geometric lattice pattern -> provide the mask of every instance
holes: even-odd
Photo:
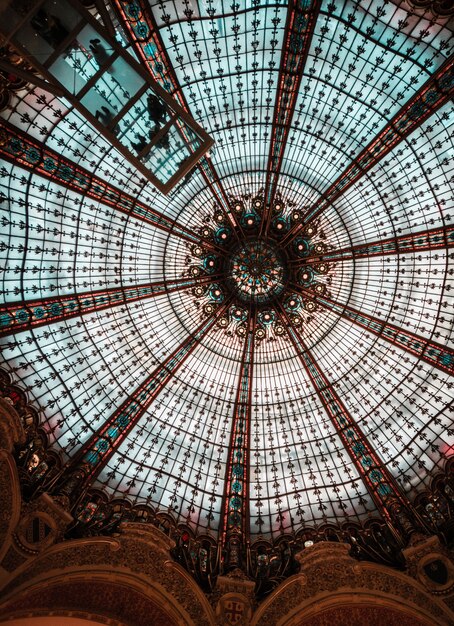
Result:
[[[24,83],[11,90],[1,114],[1,346],[3,363],[41,409],[41,420],[54,446],[68,463],[84,452],[111,417],[132,409],[105,437],[109,451],[93,472],[93,484],[114,496],[150,504],[198,531],[217,535],[236,506],[234,496],[247,503],[244,533],[272,537],[324,522],[360,521],[379,513],[362,451],[357,457],[326,401],[337,397],[347,416],[360,430],[376,464],[404,494],[418,494],[454,449],[452,405],[454,360],[453,333],[453,176],[454,172],[452,34],[442,19],[408,13],[400,3],[378,1],[264,2],[116,0],[110,4],[118,39],[140,62],[216,141],[214,147],[167,197],[156,191],[66,100]],[[301,326],[290,332],[282,316],[283,332],[252,340],[247,322],[245,338],[211,320],[193,293],[199,282],[210,282],[210,275],[190,276],[194,245],[213,255],[220,246],[211,236],[216,213],[225,227],[241,229],[234,202],[264,197],[257,228],[265,241],[272,223],[271,205],[281,197],[298,218],[287,223],[278,249],[285,261],[312,267],[328,264],[324,294],[312,294],[313,309],[303,310]],[[301,259],[286,253],[312,224],[317,229]],[[235,467],[242,467],[238,489],[233,487]],[[281,315],[278,284],[276,312]]]

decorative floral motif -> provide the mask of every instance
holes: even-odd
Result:
[[[283,246],[287,234],[292,226],[298,223],[302,213],[280,195],[273,205],[269,235],[261,235],[262,216],[265,203],[262,192],[254,196],[246,193],[240,197],[232,198],[230,207],[234,223],[222,212],[215,209],[210,222],[200,230],[201,237],[218,245],[218,252],[207,251],[202,244],[192,245],[188,275],[201,281],[212,275],[213,282],[198,284],[193,290],[196,302],[205,315],[212,315],[220,302],[231,299],[232,303],[227,314],[218,320],[218,325],[226,330],[227,335],[245,336],[248,318],[253,310],[257,310],[256,340],[269,339],[285,335],[285,326],[288,322],[296,327],[304,327],[305,317],[319,308],[315,296],[327,294],[334,265],[326,261],[320,262],[317,257],[323,255],[328,249],[324,234],[316,224],[307,225],[288,247]]]

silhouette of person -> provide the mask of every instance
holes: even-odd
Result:
[[[166,112],[166,106],[160,101],[158,97],[150,93],[147,98],[147,103],[148,113],[151,121],[159,128],[159,124],[165,120]]]
[[[167,132],[165,135],[164,135],[157,141],[156,146],[165,150],[169,150],[170,148],[169,136]]]
[[[136,134],[135,136],[138,141],[136,142],[131,141],[131,144],[134,149],[138,153],[139,153],[146,147],[148,143],[146,137],[140,134]]]
[[[99,39],[91,39],[89,48],[97,65],[100,67],[106,63],[111,56]]]
[[[104,105],[99,108],[101,109],[96,110],[95,115],[96,119],[100,121],[103,126],[108,127],[110,123],[114,117],[114,113]],[[117,125],[111,129],[114,134],[118,135],[120,131],[120,127]]]

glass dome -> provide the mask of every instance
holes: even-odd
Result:
[[[452,396],[454,353],[452,341],[453,207],[452,22],[402,1],[240,2],[205,0],[126,2],[115,0],[106,6],[118,41],[215,141],[214,146],[167,196],[160,192],[62,95],[53,95],[43,84],[8,75],[1,110],[2,294],[2,360],[13,380],[20,381],[40,413],[41,424],[66,468],[85,467],[90,485],[115,498],[166,512],[192,530],[215,538],[234,528],[252,539],[273,538],[329,523],[359,522],[382,515],[388,494],[395,491],[411,502],[453,452]],[[101,24],[105,18],[89,5],[88,10]],[[9,50],[9,62],[23,62]]]

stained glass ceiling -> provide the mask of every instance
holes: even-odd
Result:
[[[43,427],[68,468],[84,465],[90,485],[168,513],[197,532],[217,534],[231,526],[253,536],[273,537],[329,522],[360,521],[379,515],[391,487],[412,500],[453,452],[452,393],[454,358],[452,339],[453,187],[452,23],[427,11],[412,12],[406,2],[223,2],[116,2],[106,5],[119,41],[216,141],[210,152],[168,196],[161,194],[66,100],[31,84],[12,90],[2,112],[2,362],[14,378],[20,381],[39,410]],[[245,294],[241,299],[232,284],[232,266]],[[263,300],[246,294],[255,292],[259,280]],[[87,8],[102,23],[95,6]]]

